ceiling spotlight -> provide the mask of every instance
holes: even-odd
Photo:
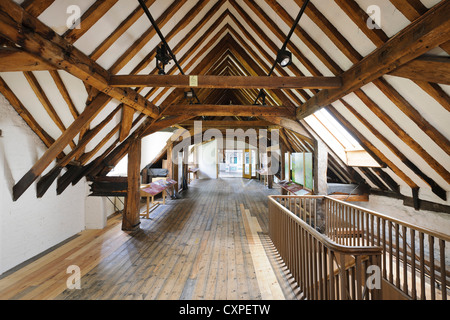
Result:
[[[291,64],[292,62],[292,53],[286,50],[283,50],[283,49],[279,51],[277,57],[277,62],[282,66],[280,67],[285,67]]]
[[[193,104],[195,96],[194,98],[194,92],[191,90],[189,91],[184,92],[185,99],[187,100],[189,104]]]

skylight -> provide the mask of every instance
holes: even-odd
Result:
[[[316,132],[322,139],[341,159],[345,163],[350,166],[361,167],[379,167],[378,163],[374,160],[343,126],[325,109],[321,109],[305,119],[305,120]]]

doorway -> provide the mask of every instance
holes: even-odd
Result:
[[[246,179],[251,179],[256,176],[256,151],[252,149],[247,149],[243,150],[243,162],[244,160],[243,167],[243,172],[242,177]]]
[[[223,162],[219,166],[219,178],[231,178],[233,177],[240,178],[243,176],[243,154],[242,150],[224,150],[223,155]]]

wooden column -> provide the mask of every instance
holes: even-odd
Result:
[[[327,179],[328,157],[328,153],[326,145],[321,141],[316,140],[314,146],[314,193],[320,195],[327,195]]]
[[[173,161],[173,143],[172,143],[168,146],[167,153],[167,161],[168,177],[174,180]]]
[[[127,231],[134,231],[139,229],[140,221],[140,174],[141,152],[141,139],[136,139],[131,142],[129,147],[128,158],[128,183],[127,196],[123,215],[122,230]]]

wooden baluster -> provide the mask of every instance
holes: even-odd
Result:
[[[424,246],[424,235],[421,231],[419,234],[419,241],[420,249],[419,247],[420,255],[420,271],[421,289],[421,298],[422,300],[426,300],[425,287],[425,265]]]
[[[328,263],[328,259],[329,251],[327,247],[323,246],[323,253],[322,257],[323,265],[323,288],[324,294],[323,299],[326,300],[330,300],[330,293],[329,295],[330,289],[329,272]]]
[[[330,200],[329,201],[329,230],[328,237],[333,240],[333,236],[334,230],[333,231],[334,225],[334,201]]]
[[[301,275],[300,279],[301,285],[301,289],[302,291],[304,296],[306,296],[306,290],[305,263],[305,231],[302,226],[300,229],[300,269]]]
[[[375,230],[374,223],[375,217],[371,215],[371,233],[370,231],[371,239],[371,245],[374,246],[375,244]]]
[[[360,217],[361,236],[361,244],[359,244],[363,246],[365,245],[364,240],[365,231],[364,222],[364,212],[360,211],[359,213]]]
[[[440,264],[441,282],[442,300],[447,300],[447,288],[446,273],[445,254],[445,241],[440,239],[439,243],[440,251]]]
[[[364,212],[364,215],[366,227],[366,246],[369,246],[370,244],[370,234],[371,236],[369,220],[370,215],[368,213]]]
[[[317,249],[318,275],[318,300],[324,300],[324,287],[323,289],[324,279],[325,275],[323,271],[323,248],[322,244],[319,240],[317,243]]]
[[[416,264],[415,243],[415,231],[414,229],[410,229],[411,249],[411,281],[411,296],[413,300],[417,299],[416,280]]]
[[[377,246],[381,246],[381,220],[383,220],[379,217],[377,217]]]
[[[355,277],[356,289],[356,299],[358,300],[362,300],[362,286],[363,288],[362,279],[361,261],[361,257],[358,255],[356,256],[355,257],[355,263],[356,273]]]
[[[331,214],[330,206],[331,202],[329,199],[325,198],[325,231],[325,235],[329,236],[330,232],[330,212]]]
[[[333,276],[335,279],[335,291],[336,289],[335,294],[336,300],[340,300],[341,299],[340,294],[340,288],[339,273],[338,273]]]
[[[311,213],[311,199],[304,199],[306,200],[305,203],[305,217],[304,221],[308,224],[311,225],[310,220],[310,218],[308,223],[308,217],[310,217]],[[306,208],[308,207],[309,209]]]
[[[389,230],[388,229],[389,235],[389,282],[393,284],[394,283],[393,274],[393,247],[392,242],[393,244],[392,229],[392,222],[388,220],[388,224]]]
[[[356,235],[355,220],[354,210],[356,210],[352,207],[350,207],[349,214],[349,221],[351,230],[350,234],[351,238],[350,244],[353,246],[357,245],[356,244],[355,242],[356,240]]]
[[[314,229],[318,230],[317,229],[317,204],[318,200],[316,198],[314,201],[314,207],[313,205],[314,211]]]
[[[346,242],[348,246],[351,246],[352,244],[352,235],[351,216],[351,207],[346,206],[346,218],[345,216],[346,222],[346,236],[347,240]]]
[[[313,237],[311,238],[312,242],[312,274],[313,290],[314,296],[313,294],[314,300],[318,300],[318,291],[317,266],[317,250],[316,245],[317,247],[317,242],[316,238]]]
[[[341,235],[340,235],[338,243],[343,244],[344,244],[344,240],[345,238],[343,237],[344,221],[344,206],[340,204],[339,205],[339,228]]]
[[[348,291],[348,283],[346,275],[345,264],[345,256],[344,254],[340,254],[340,256],[341,258],[339,262],[341,266],[341,268],[339,272],[339,279],[341,287],[341,300],[348,300],[347,289]]]
[[[331,300],[335,300],[335,286],[334,267],[333,258],[334,254],[333,251],[329,250],[328,251],[328,258],[329,276],[329,280],[330,278],[329,285],[329,291],[328,289],[329,295],[329,299]]]
[[[403,292],[407,294],[408,294],[408,262],[407,243],[407,230],[406,226],[402,226],[403,240]]]
[[[383,218],[382,221],[382,241],[383,255],[382,260],[383,266],[382,271],[383,269],[383,278],[387,279],[387,263],[386,259],[387,255],[386,232],[386,222]]]
[[[308,261],[307,265],[308,275],[307,273],[308,281],[308,293],[311,300],[313,299],[313,288],[312,269],[312,262],[313,258],[312,253],[312,246],[311,242],[312,238],[311,234],[308,231],[307,239]]]
[[[428,237],[429,246],[430,264],[430,275],[431,295],[431,300],[436,300],[436,292],[435,283],[436,285],[435,278],[435,269],[434,250],[434,238],[431,234]]]
[[[396,270],[396,286],[399,290],[400,288],[400,246],[399,239],[400,241],[399,228],[399,224],[395,223],[395,241],[396,239],[395,248],[396,246],[395,250]]]

